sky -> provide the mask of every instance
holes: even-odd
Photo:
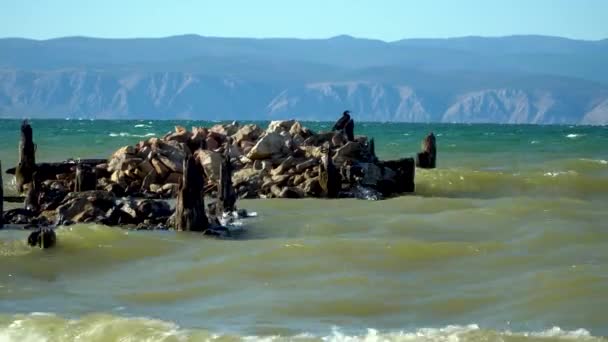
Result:
[[[68,36],[84,36],[109,38],[158,37],[185,34],[197,34],[207,36],[264,38],[269,37],[326,38],[342,34],[391,41],[407,38],[439,38],[469,36],[500,36],[520,34],[535,34],[559,36],[577,39],[595,40],[608,38],[608,0],[197,0],[0,0],[0,37],[18,37],[45,39]]]

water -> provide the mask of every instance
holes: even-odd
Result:
[[[26,232],[11,230],[0,231],[0,341],[74,340],[97,341],[177,341],[263,339],[267,340],[546,341],[570,339],[607,342],[608,330],[608,174],[608,127],[386,124],[358,123],[357,133],[375,136],[378,155],[383,159],[413,155],[419,148],[421,138],[431,129],[438,136],[438,169],[416,173],[417,194],[376,202],[356,200],[240,200],[239,205],[260,214],[247,222],[248,232],[238,240],[206,240],[195,234],[166,232],[134,232],[94,225],[80,225],[58,229],[58,247],[49,251],[30,249],[24,244]],[[108,157],[118,146],[135,143],[150,134],[163,135],[178,122],[121,121],[56,121],[32,121],[39,160],[58,160],[70,157]],[[15,164],[19,121],[0,120],[0,158],[4,169]],[[326,123],[306,123],[315,131],[331,127]],[[5,192],[14,192],[14,186],[5,175]],[[211,123],[179,122],[186,127]]]

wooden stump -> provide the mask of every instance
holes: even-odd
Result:
[[[32,178],[36,168],[35,155],[36,147],[33,141],[33,130],[27,120],[24,120],[21,126],[21,138],[19,146],[19,161],[15,172],[17,187],[20,192],[24,192],[24,185],[32,183]]]
[[[49,228],[39,228],[34,231],[28,236],[28,244],[32,247],[39,247],[44,249],[53,247],[56,243],[56,235],[53,229]]]
[[[372,163],[376,163],[378,160],[375,150],[375,142],[374,138],[371,138],[369,142],[369,148],[370,158]]]
[[[236,192],[234,190],[232,182],[232,174],[233,170],[229,154],[227,150],[224,156],[224,159],[220,165],[220,178],[218,184],[218,189],[217,193],[218,195],[216,208],[218,217],[221,217],[223,213],[230,212],[234,212],[236,209],[235,205],[237,198]]]
[[[203,168],[198,159],[189,154],[184,160],[183,169],[183,175],[179,186],[177,200],[175,215],[175,229],[181,231],[204,231],[209,227],[209,222],[205,213],[204,196],[204,189],[205,181]]]
[[[0,163],[0,228],[3,228],[4,223],[3,214],[3,205],[4,201],[3,190],[2,169],[1,164],[1,160]]]
[[[403,159],[387,161],[383,161],[379,163],[380,166],[387,167],[391,169],[396,172],[394,188],[391,190],[395,193],[410,193],[415,191],[415,162],[413,158],[403,158]]]
[[[81,164],[77,165],[75,174],[74,191],[77,192],[82,192],[96,189],[97,180],[95,172],[89,167]]]
[[[431,131],[424,139],[421,146],[422,150],[418,155],[417,153],[416,166],[422,168],[432,169],[436,167],[436,139],[433,133]]]
[[[336,168],[331,157],[331,152],[327,151],[325,155],[322,158],[322,163],[320,169],[319,181],[325,197],[330,198],[335,198],[337,197],[341,187],[341,177],[338,170]]]
[[[32,176],[32,180],[29,187],[27,194],[25,198],[25,208],[35,213],[39,212],[40,208],[41,184],[40,180],[36,172]]]

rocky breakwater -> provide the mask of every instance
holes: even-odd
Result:
[[[383,161],[376,157],[373,139],[357,135],[352,142],[340,132],[313,132],[295,120],[273,121],[265,130],[254,124],[240,125],[236,122],[210,127],[194,127],[190,130],[180,127],[160,138],[154,137],[131,146],[121,147],[106,160],[95,159],[35,164],[30,181],[23,184],[26,191],[24,207],[7,211],[3,214],[5,222],[39,229],[30,242],[46,246],[44,231],[40,227],[81,223],[94,223],[140,229],[170,229],[203,231],[213,235],[225,235],[231,219],[247,216],[245,212],[236,210],[235,198],[346,198],[378,199],[414,191],[415,162],[413,158]],[[190,220],[182,221],[178,213],[190,213]],[[179,198],[174,209],[167,199]]]
[[[106,175],[98,179],[98,187],[121,196],[125,195],[152,198],[175,198],[183,170],[183,161],[186,156],[193,155],[202,165],[206,177],[205,192],[214,198],[220,176],[220,166],[226,155],[232,166],[232,184],[239,198],[259,198],[350,197],[376,199],[414,191],[415,162],[413,158],[388,161],[379,161],[375,154],[373,139],[357,135],[353,141],[348,141],[342,133],[336,132],[314,133],[295,120],[272,121],[265,130],[254,124],[240,125],[236,122],[210,127],[194,127],[189,131],[179,126],[172,132],[161,138],[154,137],[133,146],[126,146],[117,150],[105,164],[97,165],[97,173]]]

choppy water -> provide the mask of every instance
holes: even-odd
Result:
[[[439,169],[417,172],[417,194],[378,202],[351,200],[267,200],[241,201],[239,206],[258,212],[259,216],[247,222],[248,233],[238,240],[203,239],[195,234],[166,232],[133,232],[93,225],[80,225],[58,229],[58,248],[47,251],[29,249],[24,242],[26,232],[11,230],[0,231],[0,340],[164,341],[265,339],[270,340],[318,340],[493,341],[608,340],[608,301],[608,127],[375,124],[358,124],[357,132],[375,137],[380,158],[411,156],[419,149],[420,139],[431,129],[438,135]],[[32,121],[39,160],[57,160],[69,157],[106,157],[119,146],[170,130],[175,123],[139,121],[57,121]],[[15,164],[19,121],[0,120],[0,157],[4,169]],[[330,124],[308,123],[309,128],[319,129]],[[5,188],[11,192],[11,180],[5,176]],[[186,126],[204,123],[179,122]]]

